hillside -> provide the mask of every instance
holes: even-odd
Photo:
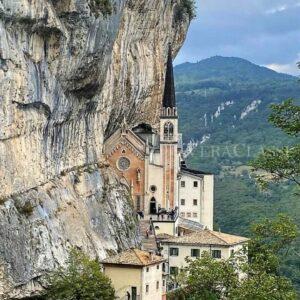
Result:
[[[269,114],[269,105],[274,102],[280,102],[288,97],[296,98],[300,93],[300,85],[297,78],[286,74],[280,74],[266,68],[255,65],[243,59],[237,58],[226,58],[217,56],[194,64],[186,63],[175,67],[175,72],[178,104],[181,118],[181,130],[184,135],[184,142],[187,143],[191,140],[201,142],[205,136],[206,145],[212,144],[216,146],[221,146],[220,157],[224,151],[223,146],[241,145],[246,147],[240,147],[239,159],[230,159],[233,154],[228,157],[228,165],[244,163],[262,147],[266,145],[278,145],[289,143],[289,139],[283,134],[266,122]],[[214,167],[215,172],[220,172],[220,165],[224,165],[224,158],[215,156],[209,163],[208,168]],[[204,148],[206,155],[212,154],[206,152],[207,148]],[[206,165],[206,159],[202,162]]]
[[[254,181],[250,178],[247,164],[264,146],[279,146],[291,143],[291,139],[273,127],[266,121],[270,112],[269,107],[271,103],[277,103],[289,98],[299,98],[300,92],[300,85],[298,78],[285,74],[281,74],[239,58],[229,58],[217,56],[195,63],[186,63],[175,67],[177,98],[180,114],[180,125],[184,138],[187,158],[190,165],[205,171],[212,171],[217,175],[215,193],[215,227],[231,233],[247,235],[249,231],[249,225],[265,216],[272,217],[281,212],[289,213],[300,225],[299,218],[297,214],[300,210],[299,196],[295,196],[294,186],[287,186],[273,187],[269,193],[261,193],[257,188]],[[299,257],[293,249],[283,265],[283,271],[300,287]]]
[[[180,83],[197,83],[201,80],[209,80],[216,79],[216,81],[223,81],[231,82],[234,84],[240,81],[256,82],[259,80],[263,80],[267,81],[272,80],[293,80],[294,77],[286,74],[278,73],[267,68],[256,65],[242,58],[216,56],[201,61],[197,63],[186,63],[176,66],[177,78]]]

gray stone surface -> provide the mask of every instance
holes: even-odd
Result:
[[[178,0],[115,0],[113,15],[104,17],[92,0],[0,0],[0,298],[12,297],[19,298],[36,294],[42,287],[42,274],[65,262],[70,246],[80,247],[92,256],[103,258],[110,252],[136,245],[139,239],[129,200],[128,188],[120,183],[102,155],[103,142],[119,125],[125,114],[129,123],[133,124],[141,120],[156,124],[162,94],[168,42],[172,42],[175,54],[183,42],[188,26],[188,19],[175,23],[174,14]]]

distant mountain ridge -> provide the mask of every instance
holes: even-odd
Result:
[[[270,104],[280,102],[288,98],[297,98],[300,94],[300,84],[297,77],[276,72],[267,68],[256,65],[244,59],[232,57],[215,56],[196,63],[186,63],[176,66],[174,70],[175,74],[177,97],[181,123],[181,128],[186,142],[192,139],[201,141],[205,135],[211,135],[210,141],[220,144],[225,143],[241,143],[272,144],[279,145],[281,137],[285,142],[284,136],[267,123]]]
[[[275,71],[265,67],[257,65],[245,59],[236,57],[229,57],[215,56],[200,61],[196,63],[189,63],[189,62],[178,65],[175,68],[175,72],[179,81],[183,81],[184,78],[188,78],[190,80],[187,82],[194,82],[198,80],[207,80],[213,78],[225,78],[228,80],[265,80],[279,79],[280,80],[293,80],[296,78],[294,76],[282,73],[279,73]]]
[[[300,203],[292,185],[283,185],[273,188],[267,193],[261,193],[249,175],[247,164],[264,146],[275,146],[280,147],[292,142],[289,137],[270,125],[267,120],[270,113],[270,104],[281,102],[288,98],[300,99],[300,83],[298,77],[282,74],[239,58],[217,56],[195,63],[187,63],[176,66],[175,71],[178,107],[180,116],[180,130],[183,134],[188,162],[192,167],[216,174],[215,187],[215,229],[239,235],[248,236],[250,224],[266,217],[272,218],[279,213],[287,213],[297,221],[300,227],[299,215]],[[300,259],[297,253],[300,246],[300,238],[293,249],[291,249],[288,256],[282,258],[283,265],[281,271],[291,279],[300,292]]]

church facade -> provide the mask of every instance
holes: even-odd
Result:
[[[143,123],[132,127],[128,126],[125,120],[120,128],[104,142],[104,152],[109,163],[116,171],[124,183],[130,188],[134,210],[143,212],[145,216],[154,216],[159,211],[173,211],[179,217],[201,224],[211,230],[213,225],[214,178],[212,174],[190,169],[185,164],[182,153],[182,140],[181,135],[178,131],[178,116],[176,103],[172,59],[171,49],[168,56],[165,87],[161,110],[159,128],[157,129],[148,124]]]

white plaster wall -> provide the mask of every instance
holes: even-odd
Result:
[[[127,299],[126,295],[128,291],[131,295],[131,290],[132,286],[137,288],[137,295],[141,295],[142,289],[142,272],[143,272],[142,268],[129,268],[120,267],[116,266],[105,266],[104,270],[104,274],[110,278],[112,282],[112,284],[116,292],[116,296],[120,299]]]
[[[191,255],[191,249],[200,249],[200,256],[205,251],[211,253],[212,250],[221,250],[221,258],[224,259],[228,259],[230,256],[231,252],[231,248],[229,247],[217,247],[201,246],[179,245],[175,245],[177,244],[171,245],[162,243],[163,251],[162,250],[163,257],[169,261],[169,267],[178,267],[179,269],[184,267],[188,265],[187,264],[185,260],[187,257],[192,258]],[[177,256],[169,256],[169,248],[173,248],[179,248],[179,255]]]
[[[181,183],[179,181],[179,199],[180,215],[184,218],[201,223],[209,229],[213,231],[213,212],[214,190],[214,175],[203,175],[203,178],[187,174],[183,174],[180,181],[185,181],[185,187],[181,187]],[[185,204],[183,207],[181,204],[181,199],[185,199]],[[194,188],[194,181],[198,181],[198,186]],[[197,205],[193,205],[193,200],[197,198]],[[189,218],[188,213],[192,214]],[[197,213],[197,217],[193,214]]]
[[[149,214],[150,201],[153,196],[156,199],[157,203],[157,208],[159,204],[160,205],[162,206],[163,184],[163,168],[155,165],[149,164],[148,167],[148,181],[146,181],[146,185],[145,189],[146,193],[145,200],[146,198],[145,204],[146,210],[146,214]],[[150,185],[155,185],[157,189],[154,193],[150,190]]]
[[[187,219],[201,223],[201,183],[201,179],[194,176],[190,176],[186,174],[183,174],[181,179],[179,182],[179,206],[180,216]],[[195,188],[193,185],[194,181],[198,181],[198,187]],[[197,206],[193,205],[193,199],[197,199]],[[181,181],[185,181],[185,187],[181,187]],[[185,199],[185,205],[181,205],[181,199]],[[188,217],[187,213],[191,213],[191,217]],[[194,213],[196,213],[197,217],[194,216]]]
[[[174,236],[176,235],[176,227],[174,222],[158,222],[154,220],[153,223],[154,226],[156,236],[157,235],[160,234],[168,234]],[[155,228],[155,227],[159,227],[157,228]]]
[[[201,220],[203,225],[207,226],[208,229],[213,230],[213,220],[214,200],[214,176],[212,175],[204,175],[204,188],[203,199],[203,203],[201,211]]]
[[[153,152],[152,157],[152,161],[149,161],[153,164],[158,165],[162,165],[162,161],[160,152]]]
[[[148,266],[149,270],[147,273],[147,267],[144,267],[142,273],[143,282],[142,289],[142,300],[154,300],[158,299],[158,300],[162,299],[163,286],[162,285],[162,263],[154,265]],[[146,291],[146,285],[149,285],[149,291],[147,294]],[[157,280],[159,283],[159,287],[157,290],[156,285]],[[159,269],[156,269],[158,265]]]

